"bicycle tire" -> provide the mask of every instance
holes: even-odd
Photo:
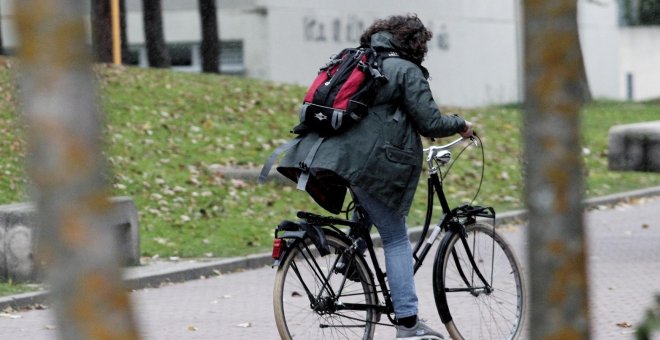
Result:
[[[359,278],[359,282],[352,281],[333,269],[339,258],[349,246],[348,242],[337,236],[325,234],[331,254],[321,257],[310,239],[296,240],[291,246],[276,273],[273,298],[275,318],[278,331],[282,339],[372,339],[379,316],[375,308],[369,308],[364,306],[376,306],[378,302],[372,274],[363,256],[353,256],[354,262],[348,268],[354,267]],[[364,310],[337,309],[336,306],[346,306],[351,303],[360,304]],[[322,287],[325,280],[320,278],[329,278],[329,288]],[[306,286],[313,298],[308,297]],[[317,310],[313,309],[316,304]]]
[[[433,286],[437,309],[444,324],[452,339],[516,339],[522,332],[526,311],[526,290],[523,273],[519,262],[507,242],[488,224],[480,222],[466,226],[466,242],[482,275],[493,290],[488,290],[476,273],[465,250],[464,243],[458,233],[447,233],[438,249],[434,265],[434,279]]]

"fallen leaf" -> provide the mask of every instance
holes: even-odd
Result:
[[[188,331],[197,331],[198,329],[197,327],[190,325],[187,328]]]
[[[239,189],[245,188],[246,184],[246,182],[242,180],[238,179],[232,179],[231,182],[233,186]]]
[[[627,322],[623,322],[615,324],[619,327],[624,328],[631,328],[632,326],[633,325]]]

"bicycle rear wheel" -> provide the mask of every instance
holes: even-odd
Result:
[[[448,233],[443,240],[436,256],[434,267],[434,294],[439,314],[452,339],[514,339],[520,335],[525,316],[526,294],[522,270],[508,243],[494,231],[493,227],[484,223],[476,223],[466,226],[466,237],[464,242],[458,233]],[[481,279],[468,256],[468,248],[482,277]]]
[[[371,273],[363,257],[355,255],[346,268],[348,272],[354,270],[350,280],[336,270],[336,265],[349,244],[338,237],[325,234],[331,253],[322,257],[309,239],[295,241],[277,271],[274,288],[274,311],[277,328],[282,339],[372,339],[375,325],[378,320],[377,305],[377,298]]]

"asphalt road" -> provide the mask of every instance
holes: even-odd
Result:
[[[634,339],[634,330],[653,301],[654,294],[660,294],[660,198],[641,199],[631,204],[622,204],[603,210],[594,210],[586,214],[588,247],[588,264],[590,295],[590,323],[592,339]],[[275,270],[269,267],[165,286],[160,288],[135,291],[131,295],[141,335],[143,339],[278,339],[272,311],[272,292]],[[0,313],[0,339],[57,339],[57,329],[50,309]],[[434,304],[431,282],[431,260],[418,272],[416,280],[421,302],[420,313],[432,326],[442,329]],[[525,262],[525,236],[523,227],[513,226],[501,232],[513,245],[521,261]],[[376,339],[394,339],[394,328],[381,326],[377,329]],[[654,339],[660,339],[660,334],[656,334]]]

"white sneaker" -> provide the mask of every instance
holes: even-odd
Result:
[[[419,319],[414,327],[408,328],[401,325],[396,327],[397,331],[396,340],[425,340],[432,339],[437,340],[445,338],[439,333],[433,330],[423,322]]]

